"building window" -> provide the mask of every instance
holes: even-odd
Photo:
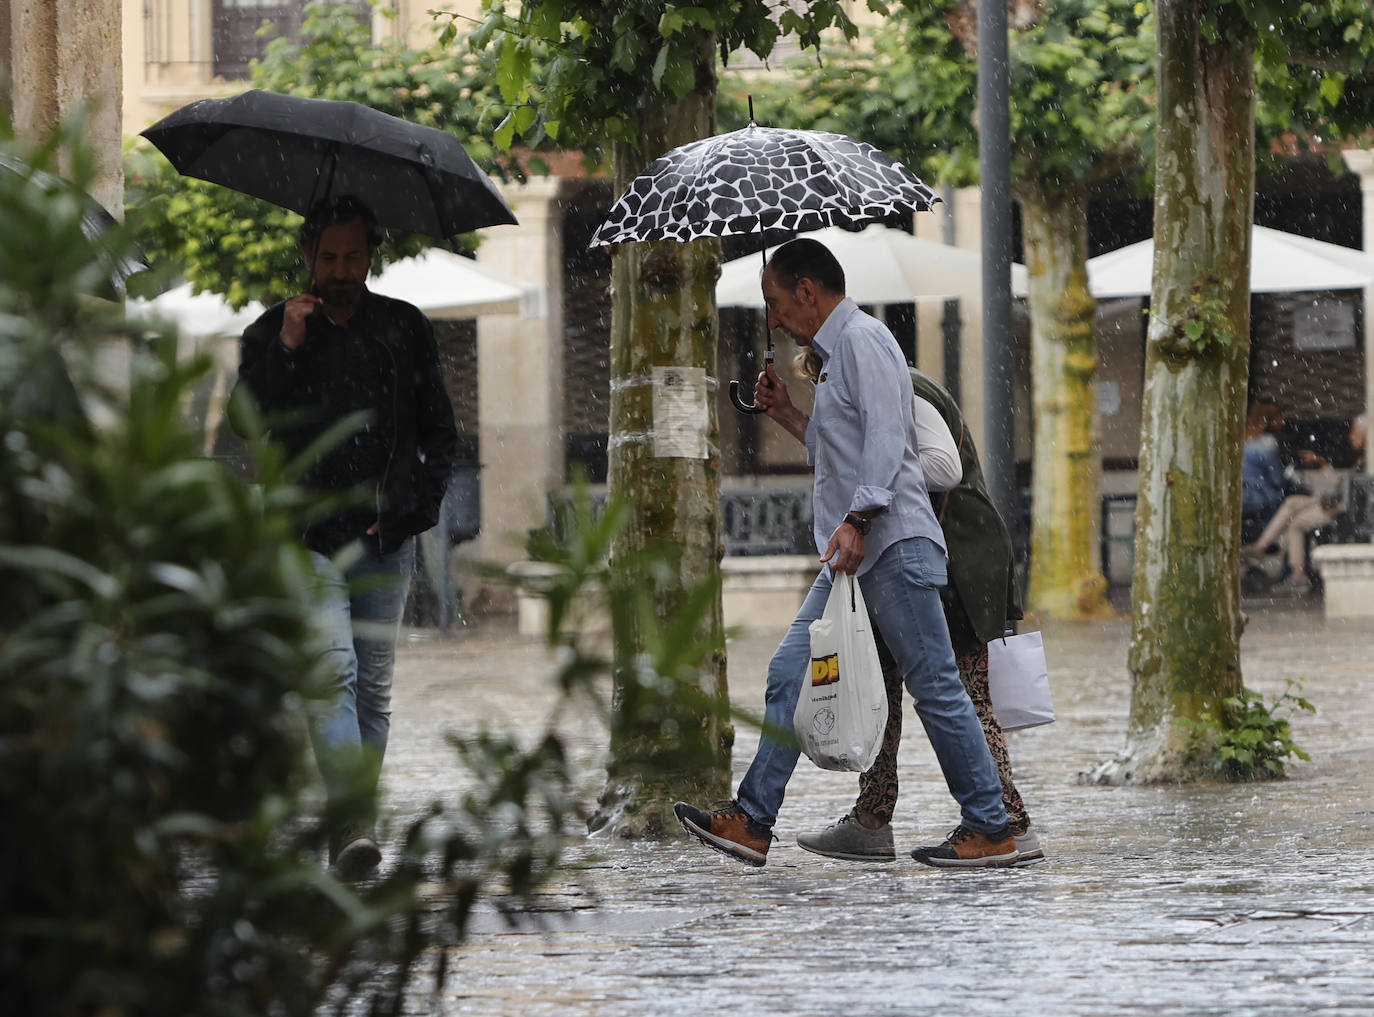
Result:
[[[255,59],[261,59],[269,42],[278,36],[294,36],[301,28],[306,0],[213,0],[213,62],[215,75],[228,80],[242,80],[250,77],[250,64]],[[270,30],[260,32],[265,22],[270,23]]]

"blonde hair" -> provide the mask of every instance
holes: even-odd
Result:
[[[821,357],[808,345],[799,346],[799,351],[793,359],[793,369],[797,377],[805,380],[816,381],[819,377],[822,364]]]

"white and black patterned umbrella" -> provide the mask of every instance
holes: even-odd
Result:
[[[784,231],[796,234],[833,226],[857,225],[883,219],[904,211],[926,211],[940,198],[905,166],[873,146],[844,135],[818,131],[760,127],[754,124],[752,120],[746,128],[677,147],[653,162],[629,184],[594,235],[589,247],[633,241],[689,241],[703,237]],[[740,382],[731,381],[730,398],[737,409],[747,414],[760,411],[740,396]],[[772,333],[768,335],[765,364],[773,363]]]
[[[928,210],[939,197],[906,167],[873,146],[844,135],[816,131],[761,127],[751,124],[743,129],[683,145],[654,161],[625,189],[592,239],[591,246],[653,240],[688,241],[702,237],[740,235],[776,229],[799,233],[834,225],[855,225],[888,217],[898,212]]]

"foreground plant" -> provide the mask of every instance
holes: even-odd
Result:
[[[310,570],[297,540],[302,516],[329,507],[294,484],[309,461],[287,463],[270,443],[254,447],[252,485],[229,464],[201,457],[183,410],[206,379],[208,362],[178,358],[176,336],[130,331],[117,305],[93,299],[128,246],[122,229],[87,237],[81,221],[93,168],[74,126],[34,151],[0,138],[0,149],[49,170],[64,151],[76,183],[70,193],[35,189],[23,174],[0,174],[0,514],[0,925],[7,1011],[38,1017],[75,1014],[234,1015],[395,1014],[416,994],[440,989],[448,973],[448,945],[461,941],[478,898],[517,908],[556,870],[566,837],[589,810],[573,796],[575,774],[557,732],[557,718],[575,699],[592,698],[610,663],[556,625],[555,703],[547,729],[529,746],[494,731],[453,742],[463,795],[402,818],[394,864],[373,884],[345,886],[321,865],[328,817],[321,814],[302,716],[320,681]],[[571,539],[583,565],[551,595],[557,614],[594,582],[617,618],[652,627],[635,562],[603,565],[614,518]],[[709,651],[684,642],[696,623],[686,610],[638,661],[653,708],[672,700],[675,675]]]

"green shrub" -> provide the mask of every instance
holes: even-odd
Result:
[[[91,167],[75,124],[46,145],[24,151],[0,137],[0,149],[50,169],[62,149],[78,186],[72,193],[44,193],[19,174],[0,175],[0,489],[0,966],[8,1013],[47,1015],[311,1015],[321,1012],[394,1013],[423,985],[443,986],[450,945],[462,939],[473,904],[485,894],[499,907],[519,907],[555,869],[571,822],[585,817],[557,729],[561,703],[531,746],[492,732],[452,743],[470,778],[457,806],[434,805],[406,821],[397,858],[373,884],[346,887],[321,868],[325,829],[300,710],[318,681],[308,565],[296,538],[301,515],[321,511],[321,502],[291,484],[305,464],[285,462],[272,445],[256,445],[252,487],[222,463],[202,458],[182,412],[207,363],[177,360],[175,336],[129,334],[118,305],[92,299],[128,246],[122,228],[87,238],[80,223]],[[649,561],[603,565],[614,527],[583,519],[570,535],[575,577],[548,594],[559,619],[589,584],[602,591],[618,625],[654,626],[637,570]],[[597,690],[612,664],[556,625],[548,639],[562,648],[552,679],[563,702],[588,697],[610,715]],[[648,687],[682,673],[708,648],[689,646],[692,618],[686,609],[639,662]],[[128,372],[110,377],[107,353],[128,350]]]
[[[1179,724],[1193,732],[1195,751],[1211,751],[1211,768],[1228,781],[1243,781],[1284,777],[1286,771],[1285,760],[1292,756],[1307,761],[1310,756],[1293,741],[1289,719],[1279,715],[1281,710],[1315,713],[1314,705],[1294,692],[1302,690],[1302,679],[1288,679],[1285,691],[1266,704],[1262,693],[1244,688],[1239,696],[1223,699],[1221,717],[1209,712],[1198,720],[1179,718]]]
[[[0,945],[11,1005],[21,1013],[307,1013],[320,994],[319,977],[301,973],[304,949],[341,938],[339,912],[360,910],[318,868],[319,827],[300,797],[310,775],[299,707],[316,680],[307,567],[294,539],[296,515],[309,506],[269,448],[262,451],[259,488],[250,488],[218,462],[196,457],[196,438],[181,418],[183,401],[208,364],[178,363],[174,336],[121,337],[118,307],[86,298],[124,238],[118,229],[88,240],[80,227],[80,202],[69,195],[40,196],[19,176],[0,180],[0,228],[8,259],[24,263],[0,285],[0,800],[6,833],[0,841],[0,897],[5,903]],[[102,366],[123,347],[132,347],[127,377]],[[31,164],[50,160],[56,144],[22,155]],[[86,164],[76,152],[78,182]],[[22,252],[10,242],[23,230]]]

